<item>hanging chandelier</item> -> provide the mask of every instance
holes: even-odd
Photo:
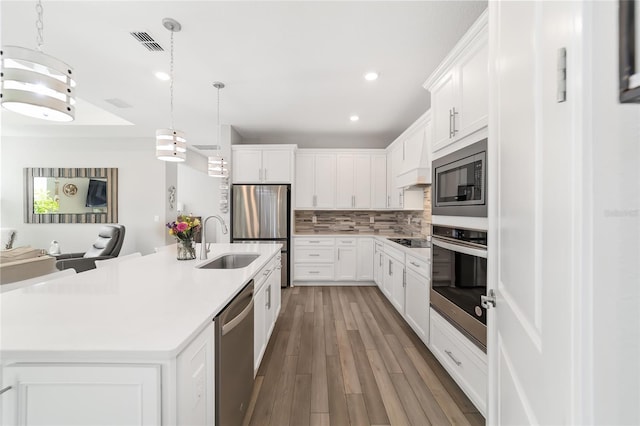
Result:
[[[217,138],[216,149],[217,151],[216,155],[208,157],[208,175],[212,177],[227,178],[229,175],[229,171],[227,166],[227,162],[223,157],[221,151],[221,139],[220,116],[220,90],[226,86],[221,82],[214,82],[213,85],[217,90]]]
[[[156,129],[156,156],[159,160],[175,162],[181,162],[186,160],[186,136],[184,132],[174,129],[173,112],[173,102],[174,98],[173,94],[174,80],[174,33],[181,31],[181,24],[171,18],[166,18],[162,21],[164,27],[171,32],[170,63],[170,128]]]
[[[17,46],[3,46],[0,52],[1,64],[0,102],[5,109],[31,117],[53,121],[66,122],[74,120],[75,114],[75,88],[76,84],[72,77],[73,70],[70,66],[54,57],[42,53],[44,42],[43,8],[40,0],[36,4],[37,19],[36,23],[37,37],[37,51]]]

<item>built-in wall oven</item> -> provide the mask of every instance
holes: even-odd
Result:
[[[485,231],[433,225],[432,236],[432,276],[430,294],[430,302],[432,307],[477,345],[486,352],[486,309],[481,306],[481,296],[486,295],[487,279],[487,232]]]
[[[487,138],[433,161],[433,177],[432,214],[437,215],[487,217]]]

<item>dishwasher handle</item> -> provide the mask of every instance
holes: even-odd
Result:
[[[242,305],[248,300],[245,308],[237,315],[233,318],[229,320],[224,315],[219,318],[223,322],[221,325],[221,335],[223,336],[229,333],[241,323],[253,310],[254,305],[253,294],[253,282],[250,283],[251,288],[244,291],[236,298],[226,310],[231,309],[235,305]]]

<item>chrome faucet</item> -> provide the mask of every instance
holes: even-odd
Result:
[[[202,260],[207,259],[207,253],[209,252],[209,248],[208,244],[211,244],[206,242],[206,224],[208,220],[212,218],[216,218],[220,223],[223,234],[227,234],[228,230],[227,226],[223,218],[218,215],[212,215],[205,218],[202,222],[202,229],[201,248],[200,259]]]

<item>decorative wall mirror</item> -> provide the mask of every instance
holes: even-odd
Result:
[[[25,223],[117,223],[118,219],[117,211],[118,203],[117,191],[118,181],[118,168],[24,168],[24,217]]]

